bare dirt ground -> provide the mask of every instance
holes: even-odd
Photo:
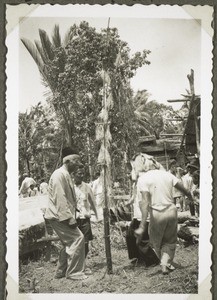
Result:
[[[94,239],[91,243],[86,265],[92,270],[93,274],[88,277],[88,279],[81,281],[74,281],[63,278],[59,279],[54,279],[58,254],[58,242],[53,242],[51,261],[45,261],[43,252],[40,257],[28,259],[24,261],[20,259],[19,279],[20,293],[85,293],[83,294],[100,293],[130,294],[143,293],[145,294],[158,293],[196,294],[198,290],[197,282],[198,278],[198,244],[185,245],[182,240],[179,240],[174,261],[176,269],[168,275],[162,275],[159,265],[148,267],[138,264],[134,265],[129,261],[124,237],[125,233],[120,231],[116,224],[111,226],[111,246],[113,269],[113,274],[108,275],[107,271],[105,251],[104,247],[103,228],[102,224],[93,223],[92,228]]]

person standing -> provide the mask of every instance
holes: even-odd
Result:
[[[142,235],[140,240],[138,242],[134,233],[141,223],[142,215],[139,203],[141,198],[140,192],[137,187],[138,178],[145,172],[146,172],[150,169],[156,168],[159,169],[163,169],[162,165],[159,164],[152,156],[142,153],[141,153],[132,158],[130,166],[127,168],[131,169],[131,180],[133,181],[132,192],[132,196],[130,200],[129,200],[127,204],[133,204],[133,218],[130,224],[126,234],[126,239],[128,254],[129,259],[133,259],[132,263],[136,258],[136,262],[144,262],[146,266],[157,264],[160,262],[154,251],[150,245],[149,240],[148,228],[149,220],[149,215],[146,221],[146,228]]]
[[[48,193],[48,183],[44,181],[46,180],[42,179],[39,187],[40,193],[40,194],[45,195],[49,194]]]
[[[195,165],[190,163],[188,164],[187,165],[187,172],[182,178],[183,185],[186,189],[191,191],[193,186],[193,180],[192,176],[193,172],[197,170],[199,168]],[[194,203],[190,201],[188,204],[191,216],[194,217],[195,217],[195,208]]]
[[[187,191],[174,175],[164,170],[160,170],[154,167],[150,168],[150,162],[148,160],[149,168],[143,168],[148,170],[141,174],[138,179],[137,187],[140,193],[140,203],[139,203],[142,214],[142,219],[139,228],[134,231],[138,241],[141,240],[142,236],[146,229],[148,212],[150,213],[149,233],[150,241],[161,263],[162,273],[164,274],[168,274],[170,269],[174,269],[172,264],[175,253],[177,238],[177,209],[174,203],[173,196],[173,188],[176,188],[182,192],[192,201],[193,201],[190,191]]]
[[[95,214],[97,220],[97,213],[96,206],[93,193],[89,185],[83,181],[84,175],[84,167],[82,163],[76,170],[72,173],[75,185],[75,190],[77,205],[76,222],[77,220],[78,227],[84,235],[85,241],[85,257],[86,257],[89,251],[89,241],[93,240],[93,236],[92,234],[90,218],[91,218],[91,208]]]
[[[96,204],[96,206],[98,217],[98,221],[102,221],[103,219],[103,202],[104,200],[103,195],[103,191],[102,176],[101,178],[99,170],[96,174],[96,178],[97,177],[90,185],[91,188],[93,193]]]
[[[49,198],[48,202],[48,206],[45,212],[45,219],[49,221],[50,224],[60,239],[64,247],[60,251],[55,278],[59,278],[66,277],[67,279],[80,280],[87,278],[84,271],[85,269],[85,243],[84,236],[77,226],[76,219],[76,199],[74,189],[74,185],[72,180],[70,174],[80,163],[80,158],[77,152],[73,149],[67,147],[62,150],[63,165],[52,174],[49,181],[48,194]]]
[[[19,191],[19,195],[24,198],[32,196],[31,195],[31,193],[36,186],[36,183],[34,179],[30,177],[27,173],[24,173],[23,176],[24,179],[23,180]]]
[[[174,202],[177,208],[181,207],[180,206],[180,199],[183,195],[182,194],[179,190],[174,187],[173,190],[173,196]],[[177,167],[178,169],[176,160],[173,159],[170,163],[169,165],[169,169],[168,172],[172,174],[178,178],[179,180],[180,178],[178,176]]]

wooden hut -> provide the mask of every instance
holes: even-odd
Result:
[[[176,135],[171,138],[166,136],[157,140],[155,136],[146,136],[140,137],[139,144],[139,151],[150,155],[154,156],[155,159],[164,166],[166,170],[168,170],[168,166],[171,159],[175,159],[178,151],[180,148],[180,135]]]

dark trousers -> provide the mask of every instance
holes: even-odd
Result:
[[[76,220],[78,227],[83,234],[84,235],[85,243],[85,257],[86,257],[89,251],[89,241],[94,239],[93,238],[91,227],[90,218],[77,218]]]
[[[189,208],[191,216],[195,216],[195,206],[193,202],[189,202]]]
[[[141,243],[139,244],[136,243],[136,239],[134,235],[134,231],[139,227],[140,223],[140,221],[136,219],[133,219],[127,231],[126,237],[126,241],[129,259],[137,258],[140,261],[144,261],[147,266],[159,263],[159,260],[154,251],[150,246],[149,242],[148,227],[148,225],[142,237]]]

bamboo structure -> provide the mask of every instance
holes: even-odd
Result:
[[[187,91],[189,95],[181,95],[185,97],[184,99],[179,99],[167,100],[167,102],[172,102],[170,103],[177,102],[184,102],[189,103],[188,107],[189,111],[187,118],[185,117],[179,119],[179,118],[168,119],[166,120],[175,121],[181,121],[185,119],[186,119],[186,125],[189,121],[190,119],[193,114],[194,120],[195,132],[196,142],[196,146],[198,158],[200,158],[200,132],[198,122],[197,109],[197,105],[199,105],[195,102],[201,99],[199,95],[195,95],[194,80],[194,70],[191,69],[191,70],[190,74],[186,75],[189,81],[190,88],[190,92]],[[187,126],[187,124],[182,135],[181,143],[179,153],[182,151],[186,136]]]
[[[102,183],[103,181],[103,190],[104,206],[103,210],[104,224],[104,228],[105,248],[107,264],[107,273],[112,275],[112,259],[111,255],[110,234],[110,223],[109,212],[111,189],[111,173],[110,169],[111,163],[109,152],[111,138],[110,129],[110,123],[108,117],[109,111],[113,105],[112,94],[108,92],[110,84],[110,80],[109,75],[103,67],[102,69],[101,75],[103,82],[103,90],[102,109],[98,117],[98,121],[96,124],[96,139],[101,142],[101,146],[98,157],[98,164],[102,166],[101,175],[99,175],[103,177]],[[109,23],[110,19],[109,18],[107,30],[107,41],[108,39]]]

